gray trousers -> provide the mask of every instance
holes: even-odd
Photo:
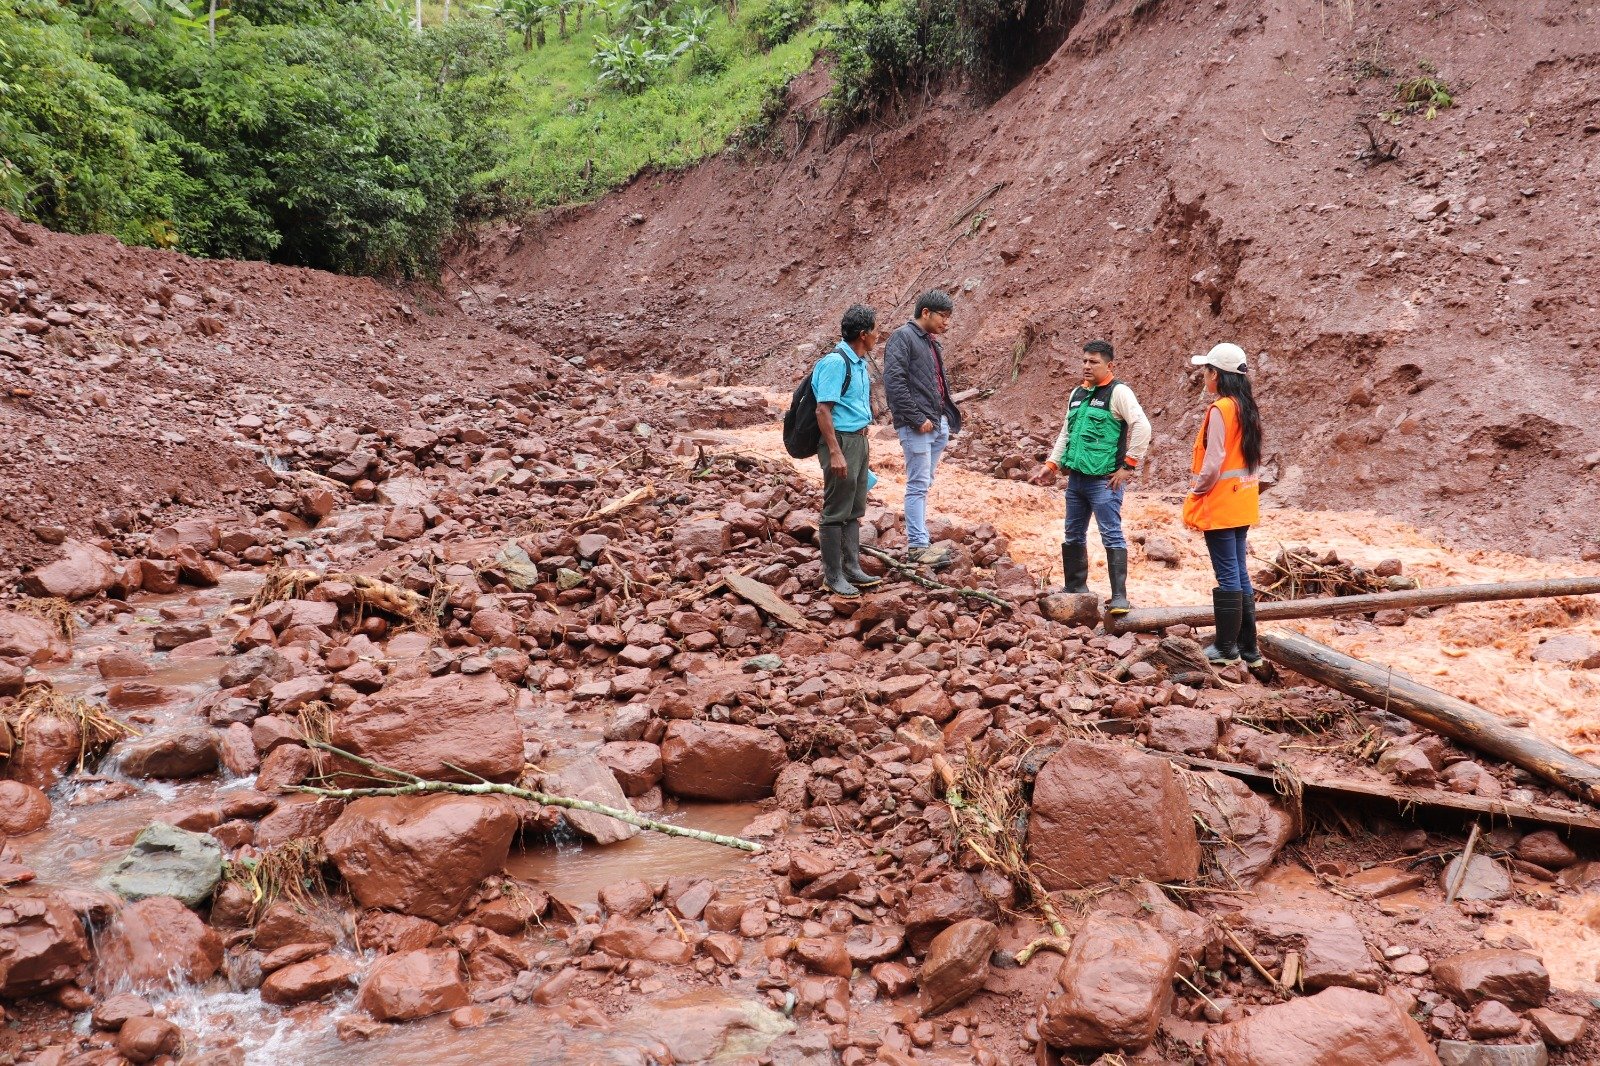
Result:
[[[838,433],[837,437],[847,465],[847,472],[842,478],[829,473],[829,450],[826,440],[820,441],[818,455],[823,474],[823,507],[820,521],[821,525],[837,525],[860,519],[865,513],[867,497],[867,480],[869,448],[866,430],[849,433]]]

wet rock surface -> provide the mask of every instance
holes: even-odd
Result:
[[[1350,989],[1334,988],[1310,997],[1266,1008],[1248,1019],[1215,1027],[1205,1035],[1205,1053],[1220,1066],[1279,1066],[1293,1062],[1305,1066],[1342,1066],[1359,1062],[1373,1066],[1438,1066],[1439,1060],[1419,1027],[1386,997]]]

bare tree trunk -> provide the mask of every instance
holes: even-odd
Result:
[[[563,4],[558,7],[558,32],[561,39],[565,41],[568,37],[567,12],[566,4]]]
[[[416,0],[415,7],[415,31],[421,34],[423,27],[423,13],[422,0]]]
[[[208,14],[208,21],[207,25],[208,33],[208,43],[214,47],[216,36],[215,32],[216,24],[217,0],[210,0]]]
[[[444,0],[441,24],[447,24],[450,11],[450,0]]]

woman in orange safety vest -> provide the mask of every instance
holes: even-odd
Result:
[[[1209,660],[1219,665],[1238,663],[1241,659],[1252,668],[1264,662],[1257,646],[1254,594],[1247,566],[1247,537],[1249,528],[1259,520],[1259,481],[1262,441],[1261,423],[1247,372],[1245,352],[1236,344],[1222,343],[1190,361],[1205,368],[1205,391],[1214,397],[1200,426],[1193,450],[1191,487],[1182,511],[1186,527],[1203,532],[1217,581],[1212,593],[1217,631],[1212,644],[1204,650]]]

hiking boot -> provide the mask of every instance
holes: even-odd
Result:
[[[844,526],[836,524],[826,524],[819,527],[818,535],[823,567],[823,584],[825,589],[832,594],[849,597],[859,596],[859,590],[844,577],[842,565]]]
[[[932,546],[911,546],[906,548],[903,554],[903,560],[906,564],[914,566],[918,565],[933,554]]]
[[[1062,552],[1064,583],[1063,592],[1070,594],[1085,594],[1090,592],[1087,582],[1088,568],[1087,543],[1068,544],[1062,543]]]
[[[1257,643],[1256,608],[1253,588],[1241,593],[1241,621],[1238,640],[1238,649],[1240,657],[1246,666],[1253,670],[1260,668],[1266,663]]]
[[[1223,590],[1215,587],[1212,591],[1216,628],[1212,644],[1205,647],[1204,653],[1209,662],[1216,667],[1240,663],[1238,641],[1242,618],[1242,607],[1243,593],[1238,590]]]
[[[1128,552],[1126,548],[1106,548],[1108,576],[1111,588],[1111,596],[1106,605],[1106,610],[1109,615],[1118,616],[1130,613],[1131,605],[1126,596],[1126,585],[1128,562]]]
[[[861,588],[871,587],[881,584],[881,579],[873,576],[863,570],[860,564],[860,524],[858,519],[843,523],[842,552],[842,574],[847,581]]]

